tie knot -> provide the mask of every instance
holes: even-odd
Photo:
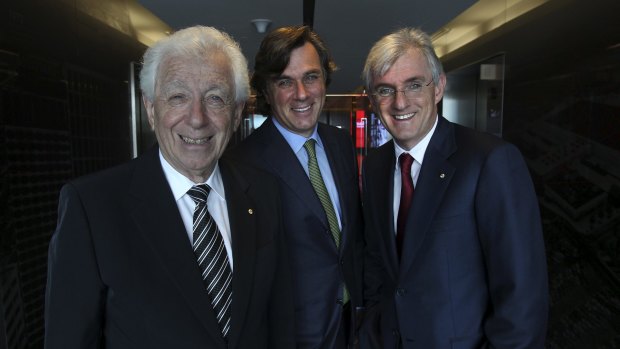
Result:
[[[210,191],[212,189],[206,184],[200,184],[202,185],[198,185],[194,186],[188,190],[187,194],[193,199],[196,204],[197,205],[206,202]]]
[[[402,153],[399,157],[399,163],[401,170],[401,172],[406,173],[410,173],[412,164],[413,164],[414,158],[408,153]]]
[[[306,150],[310,158],[316,158],[315,147],[316,140],[312,139],[313,138],[309,139],[304,143],[304,147]]]

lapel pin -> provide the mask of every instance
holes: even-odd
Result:
[[[445,174],[443,173],[442,173],[438,176],[442,179],[446,178],[445,177]]]
[[[253,213],[253,209],[249,208],[251,209],[248,209],[248,212],[251,216]]]

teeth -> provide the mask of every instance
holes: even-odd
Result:
[[[204,144],[210,139],[210,137],[206,138],[196,139],[188,138],[190,137],[181,136],[182,140],[187,143],[189,144],[193,144],[197,145]]]
[[[410,114],[398,115],[392,115],[393,117],[394,118],[398,120],[406,120],[411,118],[416,114],[414,113],[408,113]]]
[[[310,106],[306,106],[308,107],[300,108],[291,108],[296,112],[303,112],[308,110],[312,107]]]

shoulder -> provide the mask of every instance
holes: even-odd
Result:
[[[495,135],[485,132],[480,131],[454,123],[451,124],[454,130],[454,135],[455,141],[460,151],[466,151],[472,153],[476,153],[484,156],[488,156],[493,153],[499,151],[514,151],[519,152],[516,146],[509,142]]]
[[[254,184],[267,189],[270,190],[274,187],[277,187],[277,181],[274,175],[256,166],[248,164],[237,158],[229,156],[219,158],[220,169],[224,181],[231,181],[240,184]]]
[[[127,181],[125,180],[130,177],[134,170],[136,163],[135,159],[128,162],[106,169],[79,177],[72,180],[69,183],[80,191],[89,192],[94,192],[105,191],[115,187],[122,186],[122,183]]]
[[[453,163],[473,164],[479,164],[479,166],[489,167],[490,166],[510,169],[521,168],[525,168],[526,164],[520,150],[513,144],[495,135],[473,129],[452,123],[454,131],[454,139],[457,146],[457,150],[450,158]]]
[[[334,126],[319,122],[317,126],[319,135],[323,138],[327,137],[328,138],[348,142],[352,142],[351,137],[348,131]]]
[[[371,164],[379,162],[384,162],[394,157],[394,146],[393,139],[376,148],[372,148],[368,150],[368,153],[364,161],[365,164],[369,163]]]
[[[119,192],[127,192],[131,184],[136,176],[143,176],[138,173],[147,173],[150,177],[155,176],[155,171],[159,171],[163,176],[157,148],[150,150],[136,158],[115,166],[76,178],[67,183],[74,187],[78,191],[85,194],[98,195],[112,195]]]
[[[224,154],[224,158],[237,159],[238,161],[245,160],[249,160],[253,161],[256,156],[262,152],[269,143],[277,139],[277,131],[271,122],[268,120],[263,123],[260,127],[256,129],[249,135],[233,144],[229,144]]]

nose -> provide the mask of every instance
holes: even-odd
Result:
[[[296,81],[296,88],[295,95],[296,99],[301,100],[303,100],[307,98],[307,92],[306,87],[302,81]]]
[[[405,95],[404,91],[397,90],[395,93],[393,101],[393,106],[397,109],[405,109],[409,104],[409,100]]]
[[[207,123],[208,119],[208,115],[207,111],[206,106],[201,98],[193,98],[191,103],[189,112],[188,117],[189,124],[194,128],[199,128],[203,126]]]

